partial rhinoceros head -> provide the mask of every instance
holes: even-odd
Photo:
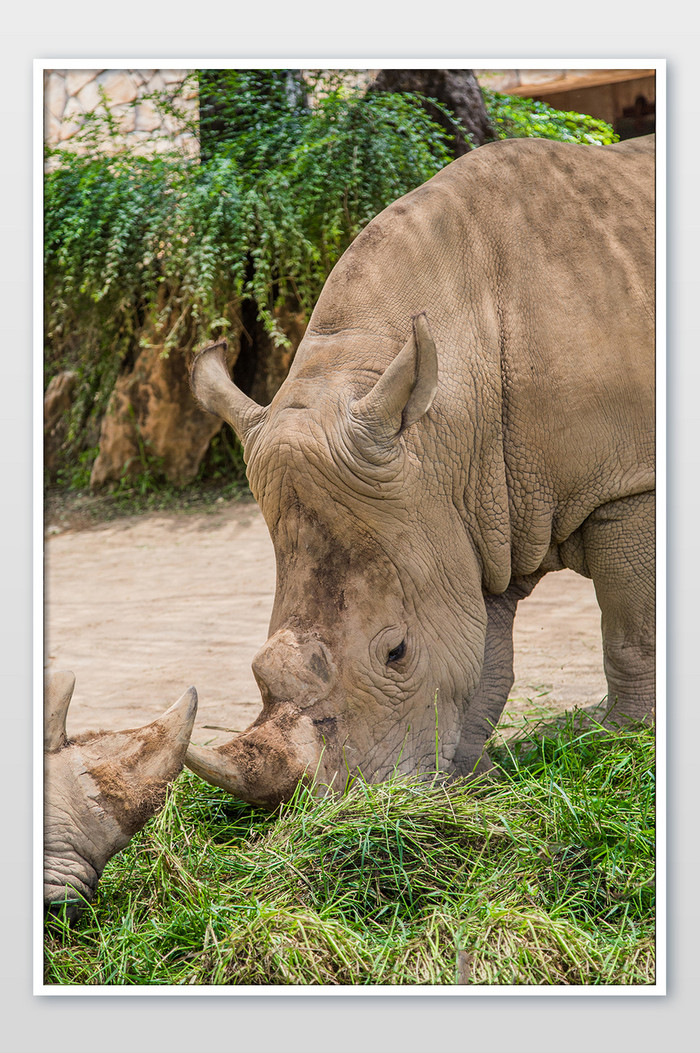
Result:
[[[65,910],[68,920],[76,920],[82,905],[93,898],[99,878],[108,860],[127,845],[132,836],[163,806],[168,787],[182,769],[196,713],[198,696],[192,686],[158,719],[143,727],[117,732],[87,733],[68,740],[66,733],[66,717],[76,681],[71,672],[57,672],[48,677],[45,687],[44,753],[44,908],[56,912]]]
[[[185,763],[201,777],[243,799],[272,806],[288,798],[302,778],[342,789],[348,776],[359,772],[370,781],[386,778],[394,768],[406,773],[449,768],[460,740],[464,704],[479,682],[487,620],[482,590],[483,561],[459,513],[463,495],[452,491],[449,446],[441,464],[431,453],[445,422],[429,412],[437,389],[437,352],[425,315],[418,315],[383,374],[372,368],[377,339],[363,331],[342,334],[330,350],[334,367],[321,378],[300,357],[269,407],[256,406],[228,377],[223,342],[202,351],[192,366],[192,387],[200,403],[232,425],[243,441],[250,485],[270,530],[277,558],[277,587],[268,640],[254,660],[253,670],[264,700],[262,714],[246,733],[214,750],[191,745]],[[367,364],[358,370],[343,369],[350,356]],[[307,345],[320,338],[307,334]]]

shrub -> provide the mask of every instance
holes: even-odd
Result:
[[[84,486],[99,440],[99,425],[118,374],[129,368],[141,347],[155,344],[163,354],[186,349],[241,328],[241,312],[258,319],[275,344],[289,343],[276,320],[276,309],[288,304],[308,316],[332,266],[361,228],[390,202],[428,179],[451,160],[449,135],[428,116],[418,95],[362,92],[345,84],[338,74],[320,73],[313,78],[313,105],[307,105],[306,87],[288,71],[250,70],[201,71],[192,75],[174,94],[158,93],[153,99],[175,129],[151,157],[133,155],[104,97],[79,134],[82,149],[49,149],[45,189],[45,365],[47,382],[59,369],[77,370],[80,381],[63,447],[59,483]],[[614,137],[610,127],[581,115],[559,113],[546,106],[485,91],[485,101],[500,136],[536,135],[573,141],[608,142]],[[189,120],[180,104],[199,78],[201,159],[192,158],[175,146],[175,131]]]
[[[205,117],[202,130],[208,154],[202,163],[171,147],[149,157],[136,156],[124,147],[119,128],[105,105],[85,124],[81,151],[50,149],[45,184],[45,319],[47,380],[61,368],[78,369],[81,383],[64,450],[69,465],[76,466],[81,453],[97,444],[97,425],[117,376],[145,343],[161,346],[164,353],[189,347],[225,333],[239,321],[242,302],[249,300],[275,342],[287,340],[275,322],[274,307],[290,299],[308,314],[334,262],[362,227],[392,200],[429,178],[450,159],[446,136],[426,115],[417,100],[400,95],[364,95],[330,82],[314,107],[303,106],[280,89],[281,75],[257,71],[223,71],[228,110],[218,114],[226,129],[212,149],[211,121]],[[175,100],[159,97],[159,105],[173,112]],[[64,481],[77,478],[72,466]]]
[[[482,91],[487,111],[500,139],[529,137],[552,139],[567,142],[600,145],[609,144],[618,141],[618,137],[611,126],[603,121],[584,114],[560,111],[541,101],[502,94],[485,88]]]

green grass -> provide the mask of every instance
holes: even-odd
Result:
[[[179,778],[165,808],[105,870],[95,902],[72,930],[55,921],[46,933],[45,978],[46,984],[197,985],[286,984],[327,985],[500,984],[566,985],[647,984],[654,983],[654,731],[641,725],[618,734],[581,729],[570,719],[562,729],[533,732],[495,751],[496,772],[474,784],[402,778],[372,787],[357,780],[345,796],[314,799],[306,790],[273,816],[241,804],[186,772]]]

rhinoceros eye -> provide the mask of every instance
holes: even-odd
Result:
[[[398,662],[404,657],[406,650],[406,642],[405,638],[398,646],[389,651],[387,658],[387,664]]]

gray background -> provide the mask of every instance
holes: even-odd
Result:
[[[324,2],[256,5],[251,14],[210,0],[194,5],[178,0],[155,6],[124,0],[117,6],[80,1],[59,5],[38,1],[6,16],[3,39],[1,243],[3,391],[1,422],[3,572],[0,634],[3,732],[0,805],[3,831],[0,981],[3,1033],[15,1053],[73,1050],[88,1044],[105,1053],[225,1048],[267,1050],[417,1050],[481,1045],[495,1051],[654,1051],[668,1047],[680,1052],[697,1048],[690,1015],[697,1017],[699,915],[698,880],[698,617],[693,604],[699,577],[690,549],[700,522],[700,437],[698,329],[699,278],[697,53],[700,41],[680,4],[619,9],[598,0],[564,15],[561,4],[465,6],[442,0],[415,7],[356,0],[342,10]],[[513,66],[513,59],[561,58],[668,59],[668,377],[669,381],[668,666],[668,993],[667,997],[369,997],[99,997],[33,997],[31,966],[31,644],[32,510],[31,505],[32,219],[32,59],[123,57],[159,60],[256,57],[325,59],[360,55],[374,68],[379,57],[453,57],[452,65]]]

